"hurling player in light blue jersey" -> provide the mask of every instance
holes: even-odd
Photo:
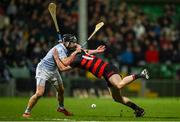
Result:
[[[59,41],[59,44],[55,45],[38,64],[36,70],[36,77],[35,75],[36,81],[36,91],[34,95],[30,98],[26,109],[23,115],[23,117],[27,117],[25,118],[31,117],[31,111],[34,106],[37,102],[40,97],[43,96],[45,89],[45,84],[48,80],[56,89],[57,93],[57,99],[59,103],[59,107],[58,107],[57,111],[60,112],[64,113],[64,115],[69,116],[73,115],[71,112],[67,111],[64,107],[64,88],[63,84],[62,79],[59,73],[55,62],[53,56],[53,50],[56,48],[58,52],[60,60],[66,57],[67,57],[67,49],[72,47],[70,46],[77,42],[77,41],[76,37],[74,35],[70,34],[64,34],[62,38],[63,39]]]

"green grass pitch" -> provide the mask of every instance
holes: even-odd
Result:
[[[140,105],[145,109],[146,113],[144,117],[140,118],[138,118],[134,117],[133,111],[130,109],[120,104],[116,103],[111,99],[99,98],[65,98],[65,105],[67,109],[74,113],[74,116],[70,117],[67,117],[60,113],[56,112],[57,103],[55,98],[41,98],[37,105],[35,107],[32,112],[32,117],[28,119],[26,119],[22,117],[22,113],[23,113],[29,98],[0,98],[0,121],[12,120],[21,121],[36,121],[40,120],[45,121],[61,120],[74,121],[125,121],[123,120],[130,121],[151,121],[156,120],[169,121],[176,120],[180,121],[180,99],[178,98],[155,98],[151,99],[143,98],[133,98],[132,100],[136,103]],[[90,107],[92,103],[94,103],[98,106],[94,109]]]

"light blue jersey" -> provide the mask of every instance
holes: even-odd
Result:
[[[53,71],[57,69],[53,56],[53,52],[54,48],[56,48],[58,52],[60,60],[61,59],[62,59],[66,57],[67,57],[67,51],[66,47],[62,44],[58,44],[56,45],[52,48],[51,48],[44,58],[41,60],[39,64],[40,64],[40,66],[48,70]]]

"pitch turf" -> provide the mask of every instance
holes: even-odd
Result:
[[[79,98],[65,98],[65,101],[67,109],[73,112],[75,116],[69,117],[67,117],[60,113],[56,112],[56,106],[57,108],[56,99],[54,98],[41,98],[37,105],[33,110],[32,113],[32,117],[28,119],[26,119],[21,116],[24,111],[25,108],[29,98],[0,98],[0,121],[11,120],[21,121],[23,120],[28,121],[26,120],[32,121],[32,120],[36,121],[38,120],[49,121],[58,120],[85,121],[122,121],[126,120],[131,121],[138,121],[142,120],[147,121],[147,120],[151,121],[156,120],[163,120],[167,121],[178,120],[180,121],[180,99],[178,98],[161,98],[147,99],[137,98],[131,99],[134,101],[138,104],[145,108],[146,113],[144,117],[140,118],[135,118],[132,110],[120,104],[113,102],[112,99],[92,98],[81,99]],[[93,103],[94,103],[98,106],[94,109],[93,109],[89,106]]]

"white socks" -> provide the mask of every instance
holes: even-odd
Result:
[[[31,112],[31,108],[30,110],[28,106],[25,111],[25,113],[30,113]]]

